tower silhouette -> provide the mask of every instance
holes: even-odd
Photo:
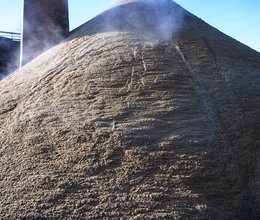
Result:
[[[68,0],[23,0],[23,17],[22,34],[21,53],[20,64],[23,65],[27,63],[35,57],[50,47],[56,44],[66,37],[69,33],[68,3]]]

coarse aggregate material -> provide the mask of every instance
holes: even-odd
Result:
[[[227,36],[174,3],[165,2],[160,5],[158,13],[154,13],[154,5],[138,2],[126,3],[103,13],[72,32],[69,37],[0,82],[0,219],[196,219],[260,219],[260,209],[260,54],[246,46]],[[181,25],[173,27],[171,36],[160,28],[161,18],[166,15],[171,22],[177,14]]]

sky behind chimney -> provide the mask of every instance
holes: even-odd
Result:
[[[259,51],[260,51],[260,30],[259,26],[260,22],[260,0],[232,0],[228,1],[224,0],[176,0],[176,2],[192,13],[199,17],[214,27],[245,44]],[[86,0],[69,0],[70,14],[70,28],[73,29],[92,18],[106,9],[115,5],[118,0],[100,0],[96,1]],[[0,31],[7,31],[18,32],[20,31],[21,23],[22,0],[0,0]]]

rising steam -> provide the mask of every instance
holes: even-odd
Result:
[[[182,25],[183,19],[183,9],[176,4],[171,0],[118,0],[116,2],[118,6],[111,10],[105,15],[107,16],[105,29],[109,30],[128,31],[133,32],[140,37],[145,38],[152,38],[160,40],[170,40],[176,33]]]

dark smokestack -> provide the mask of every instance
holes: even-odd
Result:
[[[69,32],[68,7],[68,0],[23,0],[23,25],[22,32],[21,55],[21,65],[25,64],[41,53],[45,50],[61,41],[63,39],[68,36]]]

